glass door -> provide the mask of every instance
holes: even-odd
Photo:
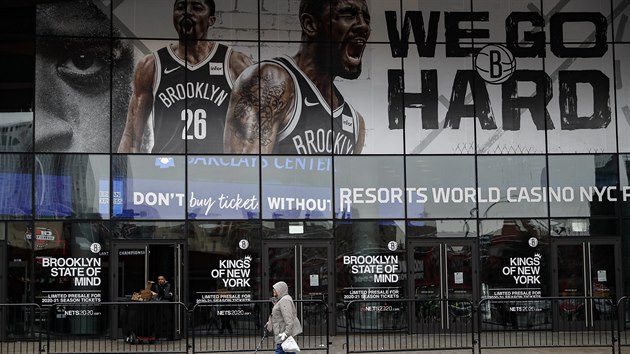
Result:
[[[477,275],[477,248],[474,240],[456,240],[440,241],[436,240],[426,241],[409,241],[408,254],[409,265],[408,273],[410,296],[417,301],[412,305],[412,329],[416,332],[422,332],[423,328],[429,326],[434,329],[437,324],[442,330],[447,330],[458,322],[468,326],[472,326],[472,309],[470,301],[475,300],[477,292],[475,275]]]
[[[332,318],[334,309],[333,304],[333,275],[334,267],[331,263],[333,259],[332,250],[332,241],[294,240],[271,240],[263,242],[263,298],[271,298],[271,286],[280,280],[286,282],[289,288],[289,294],[296,300],[321,300],[328,305],[328,316],[323,317],[329,328],[331,335],[334,328]],[[299,318],[302,323],[316,324],[321,319],[321,305],[309,301],[302,303],[296,303]],[[321,330],[321,326],[304,326],[305,333],[311,328],[315,330]]]
[[[554,257],[555,289],[557,296],[571,298],[559,302],[556,310],[558,326],[577,326],[594,327],[609,326],[610,321],[613,314],[609,299],[615,300],[618,296],[618,286],[621,274],[620,253],[620,245],[619,240],[608,240],[586,241],[570,239],[554,240]]]
[[[163,301],[178,302],[184,299],[185,286],[183,277],[185,273],[183,256],[184,252],[184,244],[180,242],[159,242],[154,241],[147,243],[113,242],[111,262],[118,267],[112,267],[111,280],[111,298],[115,301],[123,302],[132,301],[132,295],[146,288],[150,289],[158,281],[158,277],[164,277],[170,285],[173,294],[172,298]],[[168,339],[177,338],[182,332],[183,314],[178,306],[168,306],[168,308],[159,312],[168,317],[165,322],[174,324],[157,335]],[[131,314],[121,311],[118,316],[113,316],[112,326],[113,332],[126,334],[129,330],[124,328]],[[157,302],[160,299],[152,299]]]

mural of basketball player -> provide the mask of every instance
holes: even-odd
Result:
[[[363,117],[346,101],[334,85],[334,81],[337,76],[347,79],[356,79],[361,75],[362,55],[371,31],[369,11],[365,0],[301,0],[299,14],[302,31],[302,42],[298,51],[293,57],[285,56],[262,62],[245,70],[236,83],[230,102],[224,138],[225,151],[230,153],[317,154],[359,154],[364,146],[365,130]]]
[[[125,113],[131,92],[128,85],[133,75],[133,48],[120,40],[110,40],[110,34],[115,38],[121,37],[120,28],[111,26],[110,10],[102,2],[89,0],[37,1],[36,10],[37,33],[44,35],[37,38],[36,58],[35,113],[35,151],[40,152],[110,152],[110,123],[113,138],[118,141],[122,133]],[[116,68],[112,75],[111,66]]]
[[[173,23],[179,37],[178,41],[144,57],[136,66],[133,82],[133,92],[129,105],[124,133],[118,149],[119,153],[128,153],[141,152],[143,134],[149,118],[153,119],[154,138],[151,153],[180,153],[186,151],[196,153],[223,153],[223,133],[225,125],[225,117],[233,82],[244,69],[253,62],[244,54],[233,50],[228,46],[206,39],[209,30],[216,21],[214,0],[176,0],[173,9]]]

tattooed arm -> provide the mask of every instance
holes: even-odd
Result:
[[[133,93],[129,103],[127,118],[122,138],[118,148],[118,153],[133,153],[140,152],[144,129],[147,122],[153,106],[153,86],[155,71],[155,57],[150,53],[138,63],[135,69],[133,84]]]
[[[229,61],[229,78],[233,83],[243,71],[245,69],[253,64],[251,58],[247,56],[243,53],[236,51],[232,51]]]
[[[354,154],[361,154],[362,151],[365,143],[365,125],[363,116],[358,112],[357,111],[358,119],[358,126],[359,124],[358,133],[358,137],[357,142],[354,149]]]
[[[226,126],[224,134],[224,152],[229,153],[245,154],[250,153],[272,153],[275,145],[278,131],[285,125],[295,110],[295,102],[294,85],[289,74],[286,70],[274,63],[262,63],[258,65],[254,65],[243,71],[235,83],[230,100],[226,120]]]

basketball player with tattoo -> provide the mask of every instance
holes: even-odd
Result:
[[[250,59],[242,53],[234,51],[229,47],[206,39],[210,28],[216,21],[214,0],[176,0],[173,9],[173,24],[179,36],[179,41],[146,56],[136,66],[133,82],[133,93],[130,100],[125,128],[119,147],[118,153],[140,152],[142,144],[143,135],[148,119],[152,117],[154,139],[151,153],[181,153],[187,151],[193,153],[223,153],[223,136],[226,114],[233,82],[244,69],[252,63]]]
[[[361,72],[361,60],[370,32],[370,17],[365,0],[301,0],[299,13],[302,30],[302,42],[298,51],[293,57],[285,56],[262,62],[245,70],[235,84],[228,111],[224,141],[225,151],[229,153],[302,154],[359,154],[363,148],[365,133],[363,118],[344,98],[334,85],[334,81],[337,76],[347,79],[357,79]]]

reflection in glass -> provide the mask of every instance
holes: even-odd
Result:
[[[407,223],[407,237],[435,237],[439,238],[444,237],[453,237],[476,238],[477,234],[476,222],[473,220],[409,220]]]
[[[109,219],[109,157],[105,155],[36,155],[36,212],[38,217],[59,219],[64,218],[88,218]]]
[[[476,196],[479,203],[478,215],[482,218],[495,217],[543,217],[547,216],[547,201],[546,161],[544,156],[479,156],[478,161],[478,184],[479,190]]]
[[[619,171],[620,197],[621,211],[624,216],[630,215],[630,155],[624,154],[620,154],[618,158],[619,162]]]
[[[549,156],[550,216],[563,217],[613,216],[617,214],[617,199],[619,194],[617,190],[618,176],[617,160],[611,155],[573,155],[569,156]],[[551,192],[557,192],[556,198]]]
[[[269,275],[269,283],[274,284],[280,281],[286,282],[290,291],[295,299],[306,300],[321,300],[328,303],[328,273],[327,269],[328,263],[328,248],[314,245],[303,245],[300,247],[269,247],[269,260],[270,264]],[[295,278],[295,274],[299,274],[299,278]],[[296,291],[300,291],[299,295]],[[300,271],[296,273],[299,268]]]
[[[550,232],[552,236],[615,236],[619,234],[619,222],[617,219],[605,218],[579,218],[559,219],[555,218],[550,220]]]
[[[151,156],[115,155],[112,159],[113,198],[112,200],[113,216],[121,218],[146,219],[183,219],[185,215],[185,205],[186,201],[185,188],[185,161],[183,156],[163,156],[159,157]]]
[[[559,302],[560,319],[565,327],[567,322],[574,322],[579,325],[611,319],[612,309],[607,299],[616,299],[617,287],[616,283],[615,244],[600,244],[588,242],[569,242],[557,245],[558,263],[558,294],[562,297],[591,297],[596,299],[586,301],[578,299],[567,299]]]
[[[474,282],[473,274],[475,254],[472,243],[453,240],[443,243],[436,240],[429,242],[422,241],[407,245],[413,251],[413,267],[412,274],[414,282],[412,291],[416,300],[413,304],[414,308],[414,316],[416,320],[417,331],[424,332],[436,327],[441,329],[472,326],[472,306]]]
[[[618,146],[619,152],[627,153],[630,152],[630,122],[628,118],[630,115],[628,108],[627,100],[630,95],[630,85],[620,85],[616,84],[616,95],[618,99],[618,103],[616,106],[617,126]],[[630,79],[630,65],[624,65],[624,61],[616,60],[614,69],[617,76],[617,83],[621,80],[627,83]],[[627,33],[625,37],[627,42],[629,28],[624,25],[620,27],[625,21],[619,21],[625,16],[630,15],[630,8],[626,6],[624,12],[624,16],[615,18],[615,26],[618,26],[615,40],[622,41],[618,36],[623,32]],[[614,43],[615,56],[617,59],[630,57],[630,44],[626,43]],[[625,0],[612,0],[616,3],[615,8]],[[622,172],[624,167],[622,163]],[[627,157],[622,158],[627,160]]]
[[[174,222],[161,222],[139,221],[137,222],[119,222],[114,224],[112,231],[112,237],[116,239],[183,239],[185,236],[185,224],[182,222],[172,221]]]
[[[0,157],[0,218],[21,218],[32,215],[32,168],[33,160],[31,155],[25,155],[3,154]]]
[[[333,230],[332,221],[302,220],[296,221],[275,220],[271,221],[262,221],[262,232],[263,238],[333,238]]]
[[[12,112],[10,113],[0,113],[0,151],[7,152],[22,152],[29,151],[32,146],[33,113],[29,112]]]
[[[263,158],[262,179],[262,198],[263,218],[268,219],[330,219],[332,215],[332,157],[295,157],[269,156]]]
[[[476,192],[474,157],[460,156],[410,156],[406,158],[407,208],[407,218],[474,217],[477,204],[474,198],[466,198],[471,192]]]
[[[583,261],[583,243],[572,245],[559,245],[557,250],[558,254],[558,273],[560,277],[558,294],[561,296],[570,297],[581,297],[585,295],[584,282]],[[564,312],[568,312],[568,309],[564,309]]]
[[[188,168],[188,219],[254,219],[259,217],[260,204],[259,187],[259,158],[242,156],[189,156],[187,164]]]
[[[630,242],[627,241],[630,237],[630,220],[624,220],[622,223],[622,247],[621,249],[623,269],[627,269],[628,259],[626,255],[630,254]],[[629,272],[624,271],[622,272],[623,280],[623,289],[619,289],[620,292],[628,293],[630,290],[630,276]],[[625,311],[630,314],[630,308]]]
[[[6,263],[8,266],[8,275],[6,299],[8,303],[26,303],[33,302],[33,294],[29,291],[31,286],[32,258],[32,251],[35,246],[31,237],[30,241],[25,235],[32,234],[33,227],[30,222],[7,222],[0,224],[4,234],[6,231],[7,253]],[[22,329],[14,328],[18,331]]]
[[[402,156],[364,156],[360,157],[336,157],[334,161],[335,171],[334,179],[335,191],[335,214],[337,218],[347,219],[370,218],[400,218],[404,216],[405,197],[404,180],[404,161]]]
[[[268,261],[269,267],[263,278],[268,289],[263,289],[263,294],[270,296],[272,292],[271,285],[283,280],[287,284],[289,293],[296,302],[297,311],[301,322],[311,324],[304,327],[305,334],[314,334],[322,331],[324,325],[328,325],[328,315],[322,306],[329,303],[333,288],[331,280],[332,251],[331,247],[332,243],[330,240],[311,240],[307,241],[287,242],[263,242],[263,254],[264,260]]]

